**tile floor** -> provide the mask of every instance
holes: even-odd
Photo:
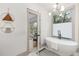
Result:
[[[37,50],[38,49],[34,48],[31,53],[27,54],[27,52],[25,52],[21,54],[17,55],[20,56],[39,56],[39,54],[37,54]],[[75,52],[73,56],[79,56],[79,52],[78,50],[76,53]]]
[[[39,56],[36,52],[38,51],[34,49],[31,53],[30,52],[28,56]],[[76,53],[75,52],[73,56],[79,56],[79,52],[78,50]],[[48,56],[49,56],[49,55],[48,54]]]

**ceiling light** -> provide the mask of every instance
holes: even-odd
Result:
[[[63,6],[62,5],[60,11],[64,11],[65,7]]]
[[[49,12],[49,16],[51,16],[51,12]]]
[[[0,27],[3,32],[8,33],[12,32],[15,28],[13,24],[13,19],[10,14],[9,12],[9,8],[8,11],[8,12],[4,17],[1,22]]]
[[[65,8],[62,4],[62,6],[58,4],[60,3],[55,3],[57,4],[53,5],[53,11],[56,12],[64,11]]]

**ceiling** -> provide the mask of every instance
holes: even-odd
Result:
[[[53,5],[57,4],[55,3],[41,3],[38,5],[40,5],[46,9],[48,11],[52,11],[53,7]],[[70,7],[71,6],[76,4],[74,3],[59,3],[60,7],[62,5],[66,8]]]

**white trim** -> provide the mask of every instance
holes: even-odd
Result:
[[[40,45],[41,45],[41,22],[40,17],[40,13],[38,13],[38,12],[31,9],[27,8],[27,51],[29,51],[29,40],[28,42],[29,38],[29,25],[28,21],[29,23],[28,16],[28,12],[30,12],[38,15],[38,19],[37,22],[39,23],[38,26],[38,34],[40,34],[40,38],[39,36],[38,40],[39,44],[38,42],[38,50]]]

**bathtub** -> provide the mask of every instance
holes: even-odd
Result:
[[[47,46],[47,48],[48,48],[54,51],[63,56],[73,55],[76,51],[77,50],[77,46],[78,46],[77,42],[70,40],[64,39],[60,39],[52,37],[46,37],[45,41]]]

